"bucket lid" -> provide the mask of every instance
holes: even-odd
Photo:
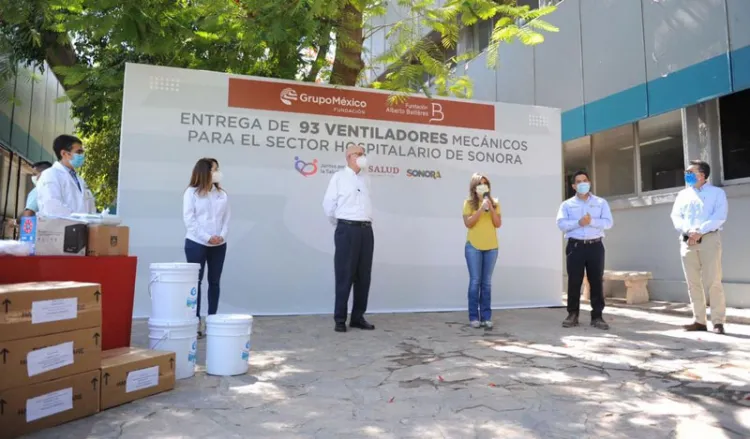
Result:
[[[171,263],[154,263],[150,264],[150,270],[175,270],[196,271],[200,271],[200,264],[194,263],[182,263],[175,262]]]
[[[207,316],[206,321],[207,324],[251,324],[254,318],[250,315],[234,314],[217,314]]]
[[[149,326],[162,327],[167,327],[171,328],[182,327],[197,326],[200,320],[196,317],[188,320],[166,320],[149,318],[148,323]]]

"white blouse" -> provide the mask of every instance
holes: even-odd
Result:
[[[207,195],[199,195],[196,188],[190,187],[185,191],[183,199],[183,218],[187,231],[186,238],[194,242],[207,246],[215,246],[209,243],[211,236],[219,236],[226,240],[230,215],[227,193],[214,187]]]

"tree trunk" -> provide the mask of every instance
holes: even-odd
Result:
[[[322,36],[319,45],[317,55],[305,80],[308,82],[315,82],[320,71],[326,63],[326,58],[330,47],[331,39],[330,35],[332,30],[330,27],[327,27]]]
[[[50,31],[47,31],[42,34],[42,44],[44,48],[45,60],[57,77],[59,82],[65,87],[65,80],[64,75],[59,72],[54,72],[57,67],[72,67],[76,65],[77,61],[77,57],[68,37],[64,34]]]
[[[360,75],[364,67],[362,59],[363,27],[363,16],[362,12],[350,0],[344,8],[338,23],[336,34],[337,34],[336,44],[335,59],[333,64],[330,83],[335,85],[356,86]]]

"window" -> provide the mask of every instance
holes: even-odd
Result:
[[[589,172],[592,178],[595,178],[591,174],[592,164],[591,159],[592,159],[590,138],[588,136],[566,142],[563,145],[563,152],[565,173],[564,178],[565,197],[569,198],[574,195],[574,191],[571,185],[572,178],[575,173],[582,170]]]
[[[679,187],[684,185],[684,153],[682,131],[682,113],[680,109],[668,113],[642,120],[638,122],[638,141],[639,145],[642,192]]]
[[[532,9],[536,9],[539,8],[540,4],[540,0],[517,0],[517,5],[520,6],[528,6]],[[541,0],[542,4],[545,0]]]
[[[723,172],[723,178],[725,181],[750,178],[750,124],[747,119],[747,109],[750,104],[750,90],[745,90],[719,99],[719,103]]]
[[[462,28],[460,32],[460,53],[475,52],[480,52],[487,48],[490,42],[492,32],[494,28],[494,21],[491,19],[478,22],[470,26]]]
[[[594,191],[601,196],[617,196],[635,194],[635,157],[634,124],[630,124],[592,135],[594,165]]]

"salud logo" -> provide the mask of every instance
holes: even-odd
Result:
[[[428,178],[437,179],[442,178],[440,171],[434,170],[424,170],[408,169],[406,172],[407,177],[412,178]]]
[[[296,90],[290,88],[286,88],[281,91],[280,95],[280,99],[282,103],[286,105],[291,106],[293,101],[298,101],[298,96]]]
[[[297,157],[294,158],[295,161],[294,164],[296,170],[301,174],[306,177],[314,175],[318,172],[318,160],[314,158],[312,162],[306,162]]]
[[[394,176],[400,174],[400,168],[393,166],[369,166],[367,170],[369,174],[377,176]]]

